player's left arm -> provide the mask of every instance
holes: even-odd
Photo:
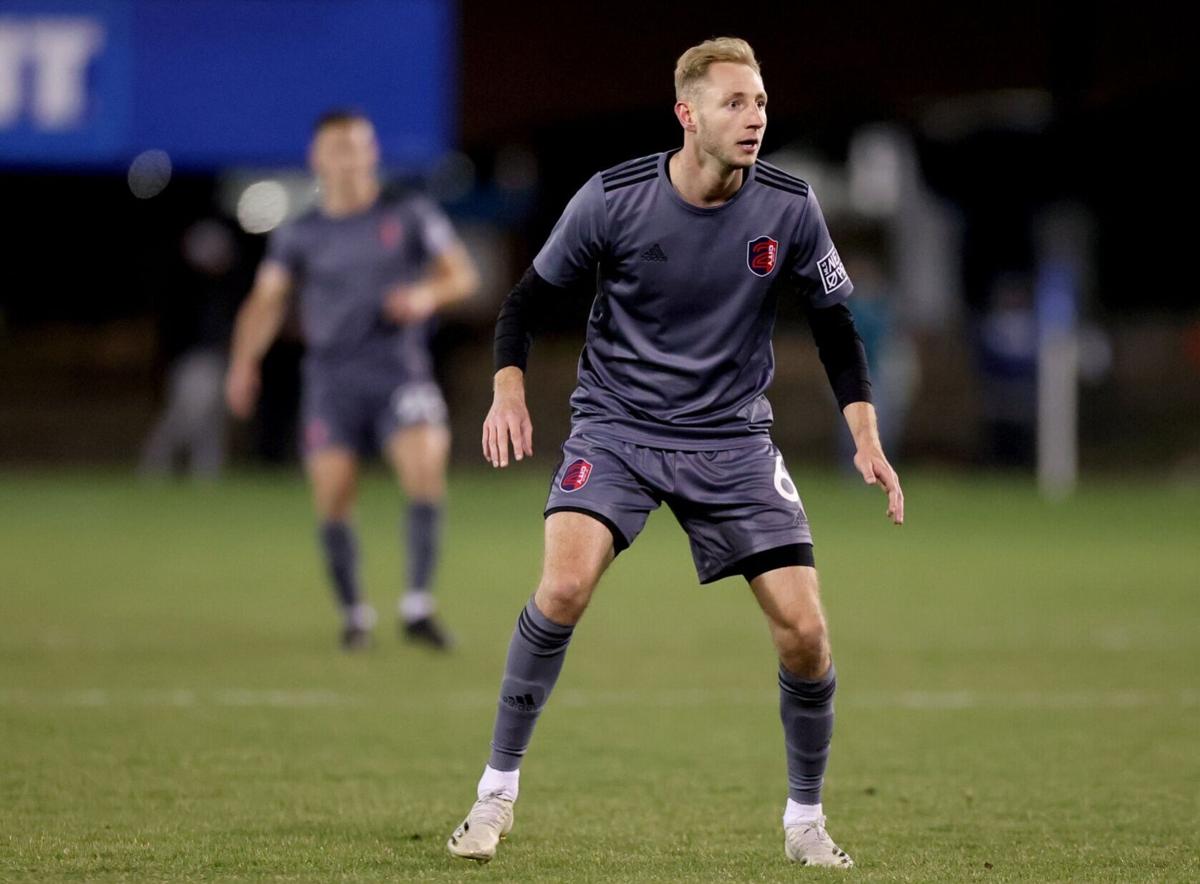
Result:
[[[825,370],[856,445],[855,465],[867,484],[880,486],[888,496],[887,516],[897,525],[903,524],[904,501],[898,477],[885,456],[878,432],[865,350],[846,302],[854,288],[834,245],[816,194],[811,188],[807,192],[802,215],[795,229],[793,243],[795,254],[790,273],[790,282],[797,287]]]
[[[472,296],[479,287],[480,277],[473,260],[463,244],[456,240],[434,255],[425,274],[413,283],[394,287],[387,294],[384,304],[385,313],[398,324],[418,322],[451,305]]]
[[[878,484],[888,496],[887,516],[898,526],[904,523],[904,497],[899,478],[884,454],[877,427],[875,410],[873,404],[862,401],[850,403],[842,410],[856,445],[854,464],[868,485]]]
[[[822,363],[856,445],[855,466],[869,485],[879,485],[888,497],[887,516],[897,525],[903,524],[904,499],[898,476],[885,456],[878,431],[875,409],[871,401],[871,387],[865,349],[855,326],[852,314],[843,302],[824,307],[807,306],[806,312]]]

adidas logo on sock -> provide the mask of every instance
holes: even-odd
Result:
[[[523,696],[504,696],[502,699],[505,704],[520,711],[535,711],[535,702],[531,694],[528,693]]]
[[[669,260],[659,244],[655,243],[652,247],[641,253],[641,261],[660,262],[665,262]]]

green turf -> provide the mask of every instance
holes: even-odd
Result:
[[[538,573],[545,463],[509,474],[467,473],[455,477],[439,593],[461,649],[441,658],[396,643],[386,628],[374,652],[349,658],[334,650],[335,623],[317,561],[305,490],[296,475],[242,476],[216,487],[145,487],[111,473],[0,477],[0,880],[772,881],[827,877],[785,863],[778,820],[784,797],[783,757],[767,632],[743,583],[696,587],[684,536],[665,512],[615,565],[576,636],[557,692],[533,742],[513,836],[486,868],[448,858],[443,841],[469,805],[487,749],[494,697],[511,626]],[[1200,492],[1129,483],[1090,485],[1067,504],[1043,504],[1027,485],[995,478],[911,476],[908,526],[886,525],[883,498],[833,476],[796,476],[813,520],[840,676],[839,717],[825,800],[834,836],[859,862],[852,876],[863,881],[1200,880]],[[368,590],[389,611],[401,566],[397,498],[384,476],[367,480],[360,517]]]

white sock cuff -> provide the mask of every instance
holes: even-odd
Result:
[[[823,811],[821,803],[813,805],[800,804],[789,797],[787,801],[783,818],[783,825],[787,827],[812,822],[823,818]]]
[[[398,613],[407,622],[411,622],[432,616],[435,610],[435,603],[431,592],[419,590],[409,590],[398,600]]]
[[[343,609],[343,615],[347,626],[370,631],[375,625],[377,618],[375,610],[369,603],[361,602]]]
[[[511,771],[500,771],[493,768],[489,765],[485,765],[485,769],[479,781],[477,789],[477,797],[481,798],[488,794],[497,793],[507,800],[516,801],[519,790],[519,769]]]

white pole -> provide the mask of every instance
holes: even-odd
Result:
[[[1039,335],[1037,397],[1037,469],[1039,490],[1048,499],[1063,499],[1074,491],[1078,477],[1078,320],[1079,308],[1089,269],[1087,216],[1082,209],[1067,204],[1050,208],[1041,218],[1037,228],[1038,260],[1035,293]]]

